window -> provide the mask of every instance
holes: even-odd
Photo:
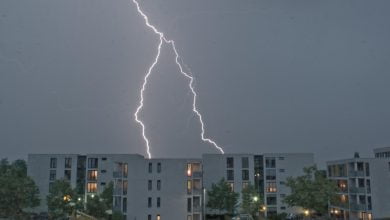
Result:
[[[266,180],[275,180],[276,178],[276,172],[273,168],[272,170],[266,170]]]
[[[54,182],[50,182],[49,185],[49,192],[51,192],[53,188]]]
[[[359,178],[358,181],[358,187],[365,187],[365,180],[361,178]]]
[[[275,158],[266,158],[266,168],[275,168],[276,167],[275,162]]]
[[[152,220],[152,216],[150,215],[148,215],[148,220]]]
[[[228,182],[229,187],[231,192],[234,192],[234,183],[232,182]]]
[[[187,218],[187,220],[192,220],[192,215],[188,215]]]
[[[127,211],[127,199],[125,196],[123,199],[122,205],[122,209],[125,214]]]
[[[249,158],[247,157],[243,157],[242,160],[242,168],[249,168]]]
[[[199,201],[201,201],[199,196],[194,196],[193,199],[193,203],[194,211],[199,210],[200,210],[201,206],[201,202]]]
[[[390,161],[388,164],[389,170],[390,172]]]
[[[70,179],[71,181],[71,170],[65,170],[64,173],[64,179],[69,181]]]
[[[148,197],[148,207],[151,208],[152,206],[152,198],[150,197]]]
[[[246,189],[248,187],[249,183],[247,182],[243,182],[242,185],[242,189]]]
[[[280,194],[281,199],[282,198],[285,198],[286,196],[286,194]]]
[[[161,180],[157,180],[157,190],[160,191],[161,189]]]
[[[88,158],[88,168],[90,168],[94,169],[98,168],[98,158]]]
[[[366,176],[370,176],[370,172],[369,163],[366,163],[365,166]]]
[[[249,180],[249,170],[242,170],[242,180]]]
[[[106,184],[106,182],[101,182],[101,184],[100,182],[101,186],[105,186]]]
[[[281,210],[285,210],[286,208],[287,207],[283,206],[281,208],[280,206]]]
[[[276,196],[267,196],[267,200],[265,201],[267,201],[267,205],[276,205],[277,204],[277,200]]]
[[[57,168],[57,158],[50,158],[50,168]]]
[[[187,175],[188,177],[192,176],[192,165],[193,164],[189,163],[187,165]]]
[[[161,220],[161,216],[159,214],[156,216],[156,220]]]
[[[161,201],[160,197],[157,197],[157,207],[158,209],[161,205]]]
[[[280,155],[279,160],[284,160],[285,158],[281,156]]]
[[[87,186],[87,192],[90,193],[96,193],[97,191],[97,183],[88,183]]]
[[[200,179],[194,179],[193,182],[193,189],[196,190],[200,191],[201,189],[202,188]]]
[[[128,183],[128,181],[127,180],[123,180],[123,195],[127,195]]]
[[[149,163],[148,166],[148,172],[151,173],[152,173],[153,167],[152,163]]]
[[[106,170],[101,170],[101,173],[106,173]]]
[[[106,161],[108,159],[106,157],[102,157],[102,161]]]
[[[161,164],[160,161],[157,165],[157,173],[161,173]]]
[[[152,180],[148,180],[148,191],[151,191],[152,189]]]
[[[192,181],[191,180],[187,180],[187,194],[191,194],[192,192]]]
[[[71,168],[72,162],[72,158],[65,158],[65,168]]]
[[[201,164],[199,163],[192,163],[192,172],[201,172]]]
[[[193,220],[201,220],[200,214],[193,214]]]
[[[88,174],[87,177],[88,175],[88,180],[92,181],[96,181],[97,179],[97,174],[98,176],[97,172],[99,171],[95,170],[88,170]]]
[[[280,174],[281,173],[284,173],[285,171],[285,169],[279,169]]]
[[[234,170],[227,170],[227,180],[232,181],[234,180]]]
[[[56,179],[56,170],[50,170],[49,180],[51,180],[51,181]]]
[[[226,157],[227,168],[234,168],[234,158],[232,157],[228,157],[227,159]]]
[[[276,183],[277,182],[267,182],[266,185],[266,192],[277,192]]]
[[[280,185],[285,185],[285,182],[284,181],[280,181]]]
[[[127,178],[128,174],[128,165],[129,164],[125,163],[123,165],[123,177],[126,178]]]
[[[191,198],[187,198],[187,212],[192,212],[192,202]]]

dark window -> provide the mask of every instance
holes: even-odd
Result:
[[[157,180],[157,190],[160,191],[161,189],[161,180]]]
[[[192,210],[192,202],[191,198],[187,198],[187,212],[191,212]]]
[[[49,185],[49,192],[51,192],[53,188],[54,182],[50,182]]]
[[[106,173],[106,170],[101,170],[101,173]]]
[[[152,189],[152,180],[148,180],[148,190],[151,191]]]
[[[282,157],[279,157],[279,160],[284,160],[286,158]]]
[[[148,220],[152,220],[152,215],[148,215]]]
[[[159,208],[161,205],[161,201],[160,197],[157,197],[157,207]]]
[[[103,186],[107,185],[106,184],[106,182],[101,182],[100,184]]]
[[[371,196],[368,196],[367,199],[368,206],[368,210],[371,210],[372,208]]]
[[[370,176],[370,170],[369,163],[366,163],[365,166],[366,176]]]
[[[57,168],[57,158],[50,158],[50,168]]]
[[[49,180],[55,180],[56,178],[56,170],[50,170],[50,173]]]
[[[276,178],[276,173],[274,169],[270,170],[266,170],[266,180],[275,180]]]
[[[227,170],[227,180],[231,180],[230,181],[234,180],[234,171],[232,170]]]
[[[161,163],[158,163],[157,166],[157,172],[160,173],[161,173]]]
[[[127,198],[124,197],[123,199],[122,206],[123,206],[122,209],[125,214],[127,211]]]
[[[249,158],[247,157],[243,157],[242,160],[242,168],[249,168]]]
[[[71,168],[72,162],[72,158],[65,158],[65,168]]]
[[[106,161],[108,159],[106,157],[102,157],[102,161]]]
[[[358,180],[358,187],[365,187],[365,183],[364,179],[360,178]]]
[[[281,210],[285,210],[287,208],[283,206],[282,205]]]
[[[285,169],[279,169],[279,172],[283,173],[284,171],[285,173]]]
[[[148,199],[148,207],[151,208],[152,206],[152,199],[150,196]]]
[[[242,180],[249,180],[249,170],[242,170]]]
[[[151,173],[152,173],[153,166],[152,163],[149,163],[148,166],[148,172]]]
[[[275,168],[276,166],[275,162],[275,158],[266,158],[266,168]]]
[[[93,168],[91,169],[98,168],[98,158],[88,158],[88,168]]]
[[[277,203],[277,198],[274,196],[268,196],[266,202],[267,200],[267,205],[276,205]]]
[[[227,159],[226,157],[227,168],[234,168],[234,158],[232,157],[228,157]]]
[[[280,181],[280,185],[285,185],[285,182],[284,181]]]
[[[64,173],[64,179],[69,181],[70,179],[71,181],[71,170],[65,170]]]

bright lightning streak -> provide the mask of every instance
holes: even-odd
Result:
[[[205,137],[205,128],[201,113],[198,110],[196,105],[197,95],[193,85],[194,79],[191,75],[184,71],[182,66],[179,61],[180,57],[177,51],[174,41],[166,39],[163,32],[160,32],[155,26],[151,25],[148,18],[145,13],[141,10],[140,6],[137,0],[131,0],[136,5],[138,13],[143,17],[146,26],[152,30],[153,32],[159,36],[159,42],[158,47],[157,54],[154,61],[148,70],[144,78],[144,81],[140,93],[140,101],[136,111],[134,114],[135,118],[135,121],[141,125],[143,138],[146,144],[146,148],[149,160],[151,158],[150,147],[150,142],[145,133],[145,126],[141,120],[139,119],[138,114],[143,107],[144,98],[143,95],[150,75],[153,69],[158,62],[161,51],[161,49],[163,42],[170,44],[175,54],[175,61],[180,71],[185,77],[189,79],[189,87],[193,95],[193,112],[198,116],[201,126],[201,137],[202,141],[207,142],[211,144],[223,154],[225,153],[222,148],[218,146],[216,142],[210,139]]]

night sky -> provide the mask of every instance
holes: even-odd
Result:
[[[390,146],[390,1],[336,0],[323,1],[225,0],[140,0],[140,4],[152,23],[166,33],[167,38],[174,39],[185,64],[190,68],[196,80],[195,84],[198,95],[198,106],[204,117],[206,133],[229,153],[312,152],[321,166],[324,161],[352,157],[355,151],[359,151],[362,157],[373,156],[372,148]],[[26,158],[27,153],[135,153],[146,155],[140,128],[132,115],[137,108],[142,80],[157,51],[158,38],[147,28],[130,0],[109,1],[105,0],[0,0],[0,158]],[[153,157],[198,157],[203,153],[219,153],[213,147],[200,141],[200,125],[192,110],[192,97],[188,87],[188,80],[182,76],[174,62],[173,50],[164,45],[160,61],[151,75],[145,94],[145,105],[140,115],[146,125]]]

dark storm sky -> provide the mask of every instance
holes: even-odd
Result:
[[[140,0],[142,6],[154,24],[175,40],[183,59],[195,76],[199,108],[206,124],[206,133],[230,153],[243,152],[314,152],[318,162],[352,156],[354,151],[360,151],[362,156],[371,156],[373,147],[390,145],[390,1],[331,1],[190,0]],[[144,24],[130,0],[109,1],[105,0],[1,0],[0,8],[0,157],[23,158],[29,153],[133,153],[146,154],[139,126],[133,121],[133,113],[136,109],[143,75],[155,56],[158,39]],[[188,81],[180,74],[174,63],[172,50],[164,46],[160,61],[152,75],[145,94],[145,106],[141,115],[147,127],[147,133],[150,138],[153,157],[197,157],[204,153],[218,153],[212,146],[200,142],[200,125],[191,110],[192,97],[187,86]]]

